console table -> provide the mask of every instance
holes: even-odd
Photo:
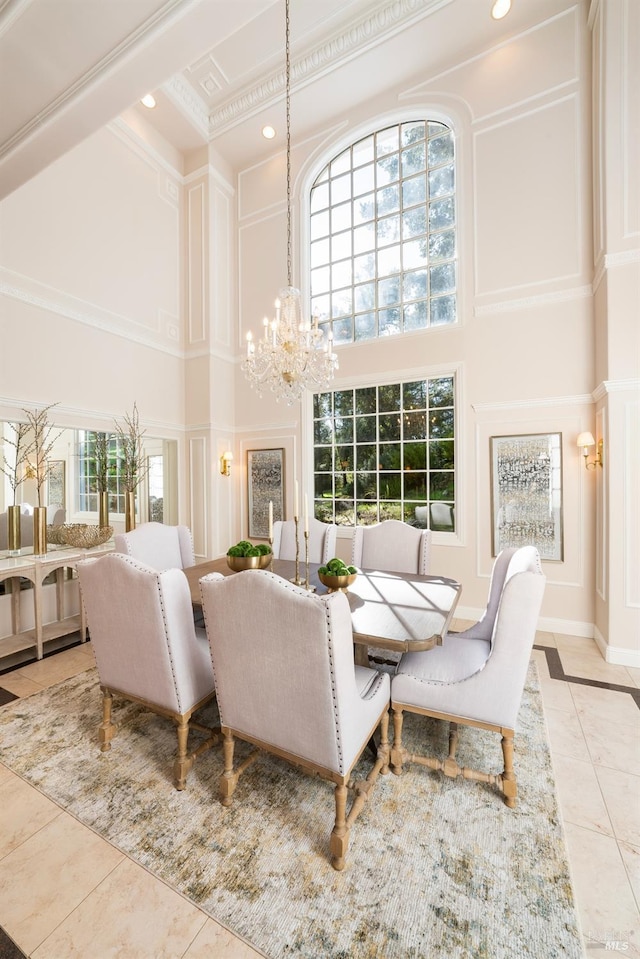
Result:
[[[0,558],[0,581],[10,586],[5,601],[10,603],[11,633],[0,638],[0,658],[4,647],[7,647],[7,654],[34,646],[38,660],[42,659],[45,642],[79,631],[82,643],[86,640],[86,623],[83,607],[78,592],[78,612],[67,616],[65,608],[65,570],[71,570],[75,573],[77,562],[85,558],[114,550],[111,542],[89,549],[50,546],[47,554],[37,558],[27,552],[20,556]],[[55,573],[56,619],[51,622],[43,623],[45,579]],[[28,594],[33,602],[34,626],[23,629],[21,621],[21,596]],[[27,591],[21,588],[21,579],[29,580],[31,586]]]

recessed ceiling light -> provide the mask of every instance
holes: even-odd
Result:
[[[262,128],[262,135],[267,139],[273,139],[276,135],[276,131],[271,125],[267,125]]]
[[[156,101],[152,94],[146,94],[140,101],[143,105],[149,109],[153,109],[156,105]]]
[[[501,19],[507,15],[511,7],[511,0],[495,0],[491,10],[491,16],[497,20]]]

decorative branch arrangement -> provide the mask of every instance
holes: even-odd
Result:
[[[27,426],[32,435],[26,451],[26,457],[35,474],[37,493],[38,506],[43,507],[42,496],[44,486],[53,467],[53,463],[49,461],[51,453],[56,441],[62,434],[62,429],[53,435],[54,426],[49,422],[49,413],[58,403],[54,403],[40,410],[24,410],[28,421]]]
[[[95,461],[96,483],[97,493],[108,493],[109,452],[109,434],[102,432],[97,432],[95,436],[94,455]]]
[[[142,481],[148,471],[148,464],[144,455],[143,440],[146,431],[140,429],[139,415],[135,401],[131,415],[126,413],[124,417],[124,426],[115,421],[116,433],[120,442],[121,453],[120,468],[120,474],[124,488],[129,492],[134,492]]]
[[[28,423],[7,423],[13,432],[13,437],[6,436],[4,440],[5,445],[11,446],[14,451],[9,460],[3,447],[3,462],[0,466],[0,470],[7,478],[13,492],[13,505],[16,506],[17,490],[24,478],[24,472],[21,468],[27,465],[29,449],[27,440],[30,427]]]

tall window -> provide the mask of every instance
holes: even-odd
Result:
[[[392,384],[334,391],[314,395],[314,514],[319,520],[345,525],[369,525],[387,519],[399,519],[416,526],[453,532],[455,528],[455,495],[454,476],[455,454],[455,381],[453,375]]]
[[[315,181],[310,194],[310,251],[311,311],[324,326],[332,330],[335,343],[347,343],[457,322],[456,297],[455,165],[453,132],[445,123],[417,120],[391,126],[357,141],[328,163]]]

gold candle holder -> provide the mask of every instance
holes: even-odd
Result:
[[[295,556],[295,575],[290,581],[296,585],[301,586],[305,586],[304,580],[301,579],[299,573],[299,545],[298,534],[299,518],[294,515],[295,533],[295,541],[296,545]]]
[[[315,591],[315,586],[309,584],[309,530],[304,530],[305,546],[305,589],[312,592]]]
[[[271,532],[268,540],[271,551],[270,556],[269,569],[273,574],[273,558],[274,560],[273,551],[273,536]]]

